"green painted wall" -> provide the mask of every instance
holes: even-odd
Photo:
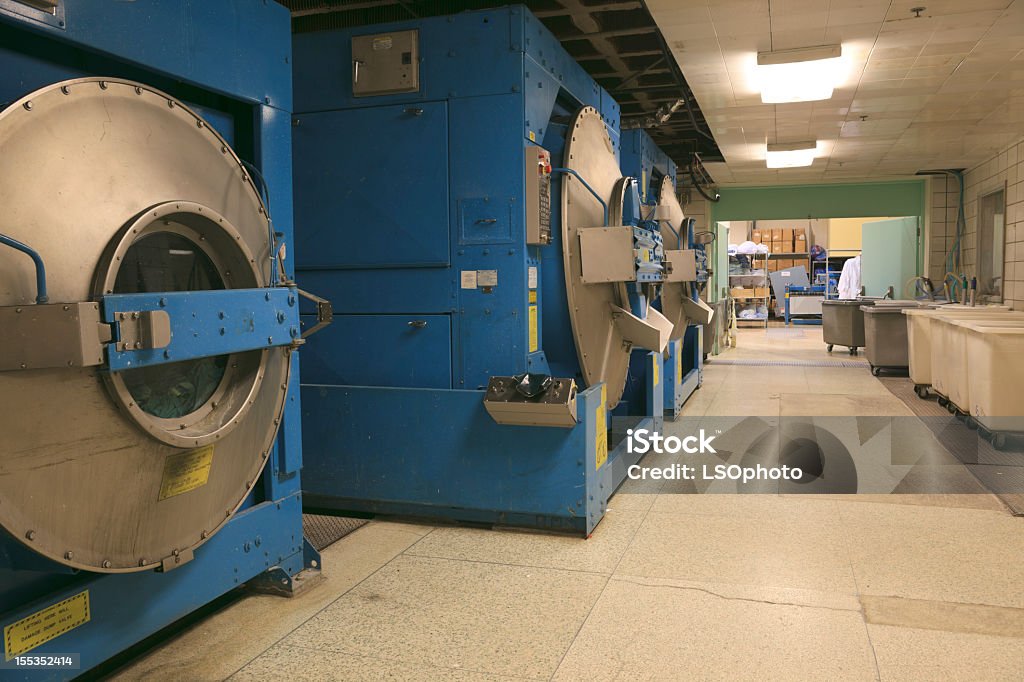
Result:
[[[926,192],[924,179],[878,183],[873,183],[720,188],[721,200],[711,204],[711,221],[750,220],[863,217],[913,216],[924,217]]]
[[[722,199],[718,202],[709,202],[710,208],[709,226],[719,221],[811,219],[862,217],[918,217],[920,226],[925,224],[926,189],[925,179],[890,182],[749,187],[726,187],[719,190]],[[922,272],[924,239],[918,238],[918,273]]]

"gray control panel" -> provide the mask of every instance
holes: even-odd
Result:
[[[352,37],[353,95],[357,97],[419,91],[419,72],[418,29]]]

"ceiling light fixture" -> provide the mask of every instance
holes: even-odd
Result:
[[[829,99],[843,74],[841,62],[842,48],[840,44],[757,53],[758,77],[761,88],[761,98],[764,103],[807,102]]]
[[[805,141],[793,143],[768,143],[766,150],[766,165],[770,169],[811,166],[816,156],[817,148],[817,141]]]

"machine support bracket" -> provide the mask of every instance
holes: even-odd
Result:
[[[162,559],[161,564],[157,569],[158,572],[165,573],[180,567],[194,559],[194,552],[190,548],[183,551],[176,550],[169,556]]]
[[[333,307],[330,301],[305,291],[301,289],[297,289],[298,295],[316,304],[316,315],[317,321],[315,325],[303,331],[300,338],[304,339],[319,331],[323,328],[331,324],[333,320]]]
[[[274,566],[246,583],[246,588],[253,592],[275,596],[290,597],[298,596],[321,582],[323,578],[321,570],[321,556],[305,537],[303,539],[303,569],[293,575],[280,566]]]

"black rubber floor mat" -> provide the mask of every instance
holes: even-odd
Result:
[[[782,366],[805,367],[834,367],[867,369],[868,363],[849,360],[771,360],[749,359],[733,359],[716,357],[708,362],[708,366],[723,365],[756,366]]]
[[[368,520],[334,516],[303,514],[303,529],[306,537],[317,551],[321,551],[366,524]]]

